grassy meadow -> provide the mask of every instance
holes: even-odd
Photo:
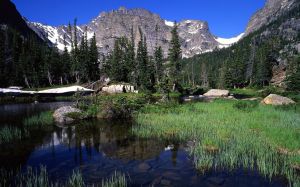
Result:
[[[194,103],[182,105],[173,104],[165,105],[150,105],[146,106],[137,114],[136,119],[139,125],[134,128],[133,132],[141,137],[162,137],[166,139],[176,139],[186,142],[190,141],[194,142],[194,146],[191,146],[190,153],[195,157],[194,161],[197,168],[204,172],[208,170],[222,168],[233,169],[241,167],[249,169],[258,169],[260,173],[268,177],[278,175],[287,177],[294,185],[299,185],[300,178],[299,177],[300,157],[300,117],[299,106],[285,106],[281,107],[265,106],[253,101],[216,100],[210,103]]]

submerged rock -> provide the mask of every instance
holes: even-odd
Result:
[[[76,120],[68,116],[69,114],[74,113],[81,113],[82,111],[76,108],[69,106],[65,106],[63,107],[62,107],[56,110],[53,115],[55,122],[62,124],[66,124],[71,123],[74,121]]]
[[[205,92],[204,96],[209,97],[227,97],[229,96],[229,92],[228,90],[212,89],[210,90],[206,93]]]
[[[289,98],[274,94],[271,94],[264,99],[263,100],[261,103],[263,104],[272,105],[284,105],[295,104],[295,102]]]
[[[207,179],[209,183],[210,183],[214,185],[223,185],[225,181],[225,179],[224,178],[216,177],[211,177]]]
[[[139,172],[146,172],[151,169],[151,166],[149,164],[145,163],[140,163],[142,164],[139,164],[135,170]]]

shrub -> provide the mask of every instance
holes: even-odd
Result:
[[[115,119],[127,119],[132,117],[132,113],[135,112],[133,111],[139,107],[139,104],[130,100],[127,99],[123,97],[122,98],[118,98],[114,100],[109,100],[101,104],[101,111],[97,116],[98,118]]]
[[[277,94],[281,95],[285,92],[284,91],[277,87],[271,86],[267,86],[269,87],[266,87],[262,90],[260,91],[259,95],[262,97],[266,97],[271,94]]]
[[[233,105],[233,107],[239,110],[245,111],[249,111],[248,112],[253,110],[254,109],[258,106],[258,102],[254,101],[239,101]]]
[[[196,87],[196,88],[192,90],[192,95],[203,95],[206,91],[204,88],[200,87]]]
[[[71,118],[75,120],[80,120],[85,118],[85,114],[78,112],[70,112],[72,113],[68,113],[67,116],[67,117]]]

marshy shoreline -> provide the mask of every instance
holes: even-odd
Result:
[[[119,94],[115,95],[103,95],[82,99],[77,106],[83,111],[80,115],[86,116],[83,121],[79,116],[74,124],[81,124],[89,130],[89,121],[97,119],[106,119],[110,121],[130,119],[134,121],[131,132],[135,137],[143,139],[155,139],[188,145],[187,152],[193,160],[193,164],[199,173],[204,174],[219,170],[234,171],[241,168],[248,171],[256,171],[267,180],[272,181],[279,177],[284,179],[291,186],[299,186],[299,169],[300,159],[299,131],[300,125],[299,104],[288,106],[268,106],[262,105],[257,101],[251,101],[219,99],[209,102],[180,103],[177,95],[173,95],[173,100],[168,102],[159,102],[160,95],[134,94]],[[53,112],[45,111],[28,117],[23,120],[24,126],[20,129],[9,127],[1,128],[1,145],[30,138],[31,132],[35,132],[39,129],[51,129],[54,123],[52,116]],[[130,181],[123,182],[131,178],[119,173],[116,182],[120,179],[125,186],[130,184]],[[76,175],[71,177],[79,183],[83,181],[81,186],[85,186],[84,179],[79,171]],[[35,177],[39,178],[38,174],[43,175],[47,172],[38,167]],[[2,176],[8,175],[4,171]]]

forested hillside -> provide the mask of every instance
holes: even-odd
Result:
[[[18,31],[6,25],[2,25],[0,29],[0,86],[3,87],[14,85],[23,86],[30,88],[35,87],[51,86],[55,84],[68,84],[78,82],[86,82],[99,79],[99,61],[98,52],[95,40],[95,35],[89,42],[85,36],[80,43],[74,39],[72,45],[72,51],[69,53],[67,49],[65,48],[64,52],[59,52],[57,47],[49,47],[48,45],[35,35],[24,36]],[[72,27],[70,26],[69,28],[72,35],[76,35],[76,26]]]
[[[183,81],[185,85],[198,85],[206,87],[232,88],[234,87],[255,86],[260,87],[272,84],[279,86],[286,86],[290,89],[294,89],[293,84],[299,84],[299,79],[295,78],[299,72],[299,66],[300,62],[299,53],[300,31],[300,7],[298,2],[290,11],[285,13],[269,24],[262,27],[258,30],[246,36],[236,44],[226,49],[216,50],[210,53],[195,56],[192,58],[184,59],[182,63],[184,64]]]

